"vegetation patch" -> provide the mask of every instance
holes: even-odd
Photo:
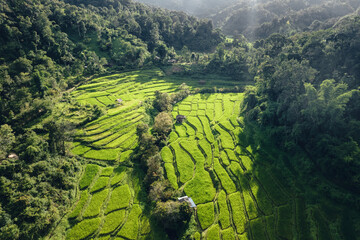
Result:
[[[178,171],[179,171],[180,175],[180,182],[185,183],[190,180],[192,179],[194,172],[194,164],[189,155],[180,147],[179,143],[175,143],[170,146],[174,149],[175,153],[175,157]]]
[[[266,233],[266,228],[264,228],[264,226],[263,222],[261,218],[258,218],[251,221],[250,222],[250,226],[252,231],[252,235],[254,239],[259,240],[267,240]]]
[[[114,189],[111,193],[110,199],[109,201],[105,212],[107,213],[111,212],[115,210],[121,209],[129,206],[129,204],[131,197],[131,193],[128,185],[126,184],[125,184]]]
[[[109,189],[105,189],[105,190],[93,194],[91,200],[84,213],[83,212],[83,217],[87,218],[89,217],[93,217],[99,215],[101,207],[102,207],[103,203],[108,195]]]
[[[86,153],[84,155],[85,158],[101,160],[114,161],[118,158],[119,152],[120,154],[121,149],[104,149],[100,150],[93,150],[89,151]]]
[[[161,153],[162,160],[166,163],[173,163],[173,155],[169,147],[167,146],[166,146],[162,148]]]
[[[229,194],[229,199],[232,211],[233,222],[236,228],[237,233],[240,234],[244,232],[245,230],[246,219],[242,201],[241,198],[241,196],[239,192],[237,192],[230,195]]]
[[[223,191],[221,191],[218,196],[218,200],[217,201],[219,209],[219,219],[221,226],[222,229],[225,229],[229,227],[230,225],[230,215],[226,198],[226,193]]]
[[[94,234],[98,228],[100,224],[100,219],[98,218],[93,218],[95,219],[90,219],[84,220],[76,224],[68,233],[66,237],[66,239],[71,240],[81,240]]]
[[[234,183],[224,168],[222,167],[217,158],[214,158],[214,169],[216,173],[219,178],[223,188],[224,188],[227,194],[230,194],[236,191],[236,187]]]
[[[216,193],[216,189],[214,187],[210,176],[208,172],[203,169],[197,169],[195,175],[195,177],[185,185],[184,190],[187,195],[193,199],[196,204],[206,203],[212,201],[214,198]]]
[[[202,229],[204,230],[206,229],[213,224],[215,216],[214,207],[213,202],[209,202],[209,203],[197,205],[197,213],[198,219],[200,223]]]
[[[94,178],[98,172],[100,168],[98,165],[90,164],[88,164],[85,169],[85,172],[83,176],[80,181],[79,186],[80,184],[80,189],[83,189],[88,187],[91,183]]]
[[[118,236],[120,236],[124,237],[128,239],[136,239],[138,235],[139,225],[139,218],[142,212],[141,207],[140,209],[139,205],[135,204],[132,208],[126,222],[121,229],[118,234]]]
[[[86,203],[89,196],[89,194],[87,190],[83,191],[81,193],[80,199],[76,205],[74,209],[68,217],[70,218],[74,218],[78,217],[85,204]]]
[[[220,240],[220,229],[218,224],[212,226],[208,229],[206,239],[209,240]]]
[[[175,171],[175,169],[172,163],[165,163],[164,165],[166,173],[166,175],[170,183],[174,189],[178,189],[177,178]]]
[[[232,227],[228,228],[224,230],[221,231],[221,233],[222,239],[227,240],[235,240],[235,233]]]
[[[120,210],[108,214],[105,218],[104,223],[100,232],[100,234],[108,234],[114,231],[123,221],[125,217],[125,210]]]
[[[94,185],[91,187],[90,192],[95,192],[100,190],[106,187],[107,184],[109,180],[109,177],[99,177],[96,181]]]

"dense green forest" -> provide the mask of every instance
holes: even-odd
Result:
[[[127,0],[18,0],[0,2],[0,239],[280,239],[357,239],[360,234],[360,22],[358,1],[346,0],[291,1],[269,0],[250,2],[223,1],[208,9],[199,4],[191,7],[186,1],[174,1],[177,10],[185,10],[210,19],[199,19],[185,13],[157,8]],[[194,211],[175,200],[186,194],[191,196],[199,207]],[[175,123],[178,115],[187,116],[184,124]]]

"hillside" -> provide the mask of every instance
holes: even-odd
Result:
[[[0,239],[134,240],[139,239],[253,240],[292,239],[359,239],[360,233],[360,70],[360,18],[358,14],[359,1],[343,0],[294,1],[210,2],[196,1],[193,6],[184,1],[171,1],[172,6],[210,16],[227,36],[213,26],[211,21],[197,18],[185,13],[157,8],[127,0],[25,0],[1,2],[0,8]],[[184,196],[191,197],[190,205],[177,199]]]

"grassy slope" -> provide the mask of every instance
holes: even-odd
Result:
[[[196,204],[200,204],[194,236],[211,239],[230,239],[236,235],[238,239],[295,238],[323,236],[342,236],[344,218],[340,207],[336,208],[331,202],[329,206],[335,208],[335,217],[330,217],[320,204],[301,202],[295,193],[296,189],[283,182],[282,175],[273,166],[273,160],[280,156],[275,148],[268,152],[269,147],[249,146],[244,137],[243,121],[239,117],[242,94],[197,94],[189,97],[174,107],[173,116],[183,113],[191,117],[182,125],[175,125],[174,130],[170,135],[169,146],[162,151],[167,175],[173,186],[193,198]],[[199,77],[195,79],[167,76],[161,71],[157,69],[117,74],[94,79],[74,91],[71,96],[83,104],[96,104],[106,109],[106,114],[95,121],[90,122],[78,131],[74,146],[73,153],[92,160],[93,165],[88,165],[80,184],[81,190],[81,198],[71,211],[70,220],[62,229],[68,238],[77,239],[90,236],[95,239],[106,239],[111,236],[125,237],[131,240],[148,236],[152,239],[159,239],[160,234],[151,225],[142,223],[149,222],[142,210],[144,206],[138,197],[141,190],[141,177],[133,173],[133,168],[110,166],[125,165],[138,140],[131,133],[144,115],[143,101],[147,98],[152,98],[155,90],[173,92],[180,83],[185,82],[193,88],[200,87],[198,83]],[[94,196],[104,191],[108,193],[96,207],[95,215],[85,219],[83,217]],[[120,205],[111,200],[121,188],[123,197]],[[219,80],[211,76],[205,87],[218,86]],[[125,100],[122,105],[109,104],[118,98]],[[346,227],[347,231],[354,231],[353,228]],[[84,233],[83,228],[88,228],[88,232]],[[74,117],[69,111],[69,119]],[[235,84],[226,81],[225,85]]]

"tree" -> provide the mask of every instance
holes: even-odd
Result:
[[[171,114],[167,112],[160,112],[155,118],[154,126],[153,129],[154,133],[155,133],[160,136],[165,136],[170,133],[173,123]]]
[[[163,93],[159,91],[155,91],[155,98],[153,104],[154,108],[158,110],[160,112],[167,111],[171,111],[172,107],[171,103],[171,99],[168,93]]]
[[[15,142],[15,136],[11,127],[10,125],[5,124],[0,127],[0,159],[5,158],[9,150],[10,151],[12,148],[12,146]]]

